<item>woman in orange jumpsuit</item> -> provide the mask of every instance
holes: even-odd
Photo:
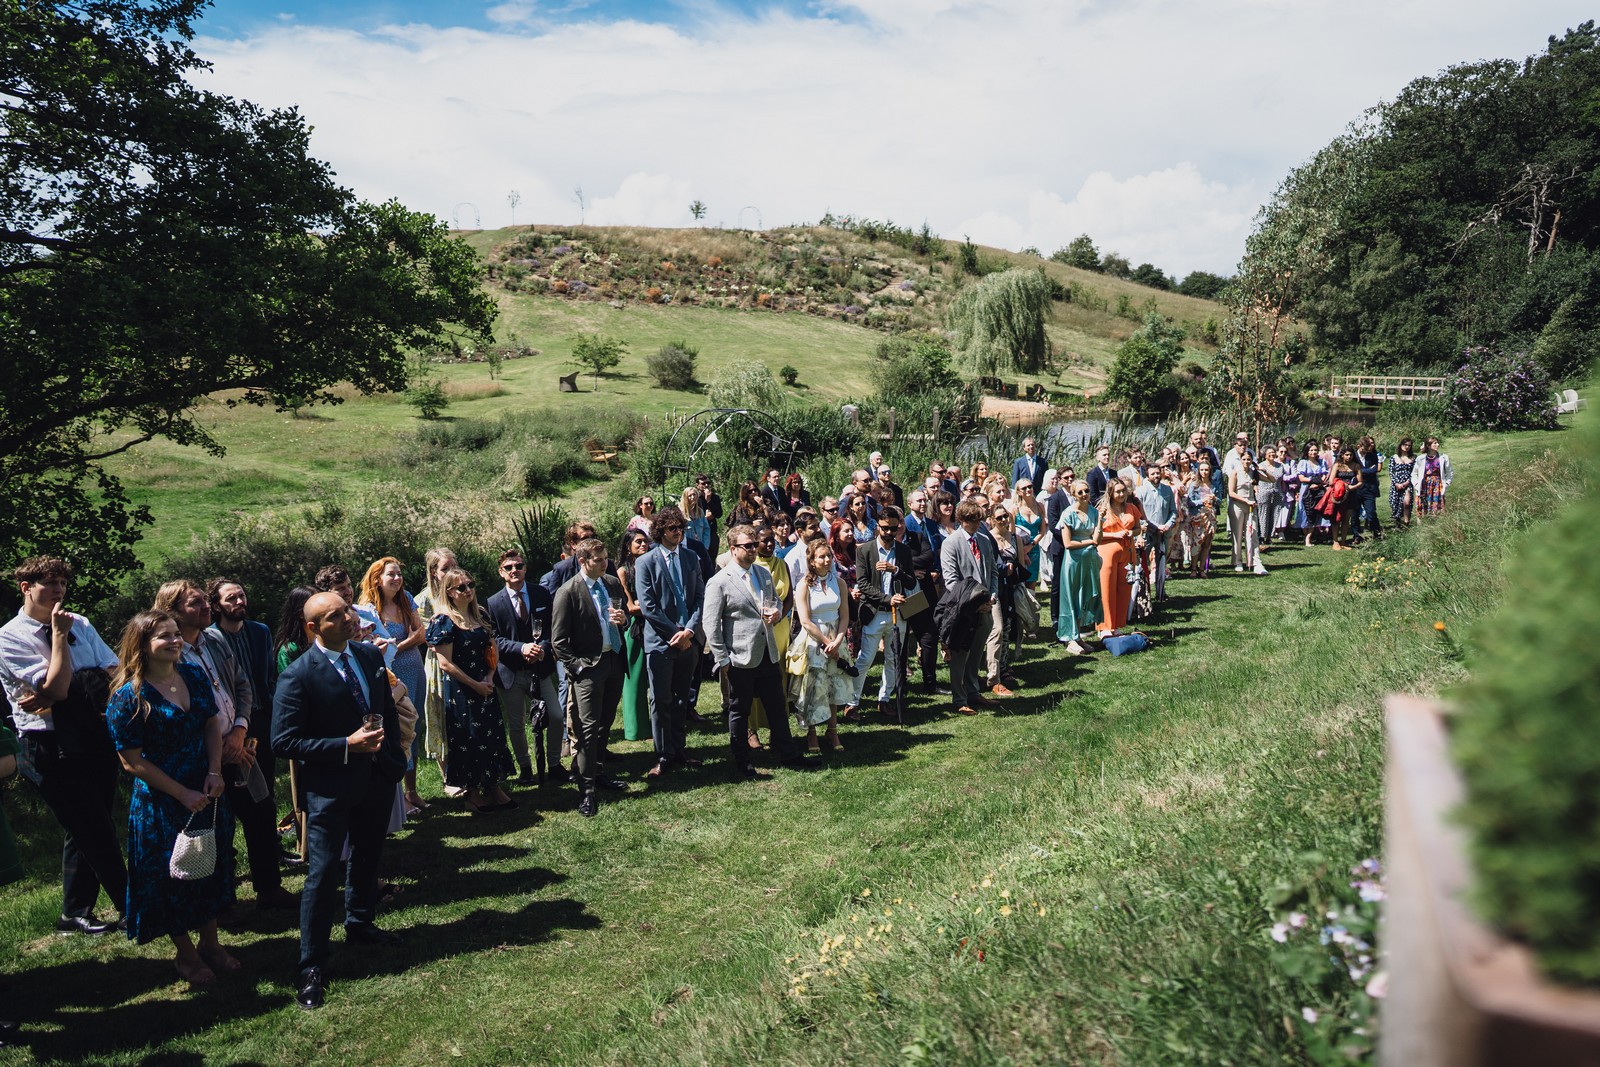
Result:
[[[1134,544],[1144,517],[1138,504],[1129,499],[1129,489],[1120,479],[1112,479],[1099,508],[1099,521],[1093,537],[1101,557],[1100,585],[1104,609],[1102,618],[1097,625],[1103,635],[1114,635],[1128,620],[1131,592],[1126,568],[1135,561]]]

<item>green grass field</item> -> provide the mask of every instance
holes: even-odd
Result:
[[[389,843],[383,868],[403,890],[380,922],[407,937],[399,949],[335,948],[330,1006],[311,1015],[292,1006],[293,919],[257,919],[228,940],[248,970],[202,994],[180,989],[162,946],[54,936],[56,836],[28,788],[6,792],[4,806],[22,832],[32,878],[0,891],[0,956],[7,1013],[26,1021],[31,1049],[0,1051],[0,1063],[194,1064],[1123,1063],[1280,1063],[1306,1060],[1293,1020],[1314,993],[1273,964],[1266,899],[1273,885],[1379,853],[1382,752],[1378,701],[1387,690],[1431,691],[1461,674],[1454,647],[1498,598],[1499,560],[1540,516],[1539,503],[1506,515],[1505,494],[1559,450],[1559,432],[1449,441],[1459,475],[1449,516],[1360,554],[1278,547],[1267,555],[1272,575],[1175,582],[1144,656],[1074,659],[1031,645],[1017,668],[1028,686],[998,711],[967,719],[916,701],[904,729],[884,722],[844,729],[848,751],[819,773],[736,784],[723,775],[725,737],[706,732],[693,738],[708,766],[646,789],[644,743],[615,743],[630,790],[585,821],[570,793],[519,791],[524,806],[493,820],[471,817],[425,784],[433,809]],[[1414,553],[1439,562],[1428,581],[1386,591],[1357,591],[1343,581],[1354,560]],[[260,492],[278,492],[277,468],[262,464]]]

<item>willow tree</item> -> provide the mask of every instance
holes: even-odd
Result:
[[[946,322],[953,334],[958,358],[971,373],[980,376],[1037,372],[1050,365],[1051,347],[1044,328],[1051,309],[1051,286],[1041,269],[1013,269],[985,276],[960,291],[947,312]]]

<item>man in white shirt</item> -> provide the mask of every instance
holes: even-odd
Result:
[[[88,621],[62,607],[72,572],[65,560],[37,555],[25,560],[13,571],[24,601],[17,615],[0,627],[0,676],[21,741],[23,774],[35,785],[66,834],[62,865],[63,902],[58,931],[100,934],[116,928],[118,922],[98,922],[93,913],[101,888],[119,913],[126,899],[127,875],[113,816],[121,771],[104,714],[110,690],[108,674],[119,662]]]

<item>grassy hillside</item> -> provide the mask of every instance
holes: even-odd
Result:
[[[876,302],[848,316],[820,306],[755,303],[783,263],[799,263],[799,246],[836,273],[844,266],[844,282],[869,274],[897,293],[900,281],[914,280],[921,304],[888,297],[909,326],[936,324],[955,287],[954,254],[941,241],[933,254],[917,256],[887,241],[870,242],[845,231],[816,228],[781,230],[759,235],[708,229],[670,230],[526,227],[464,234],[463,238],[497,267],[490,287],[500,307],[497,340],[531,347],[537,354],[507,361],[494,381],[486,363],[440,363],[438,370],[453,398],[447,419],[494,417],[503,411],[535,409],[560,424],[581,423],[617,406],[647,416],[703,407],[703,394],[660,389],[645,371],[645,357],[669,341],[682,340],[700,349],[699,378],[705,382],[734,360],[754,359],[776,370],[789,363],[800,370],[795,400],[836,404],[867,395],[874,349],[886,333],[867,322]],[[140,551],[151,562],[187,544],[228,510],[295,509],[354,486],[407,477],[395,459],[396,439],[423,424],[399,395],[363,397],[350,393],[341,405],[310,410],[303,418],[259,408],[229,408],[217,398],[203,410],[204,420],[228,453],[221,458],[157,441],[107,463],[127,484],[133,501],[150,506],[156,519]],[[1197,330],[1218,305],[995,249],[980,248],[982,262],[1039,266],[1081,299],[1058,304],[1048,330],[1058,353],[1058,372],[1017,378],[1066,393],[1098,388],[1118,345],[1138,323],[1115,312],[1119,297],[1136,306],[1153,299],[1158,310]],[[653,270],[609,293],[536,293],[505,275],[506,251],[536,233],[542,247],[580,249],[571,256]],[[582,376],[578,394],[558,393],[557,377],[570,372],[571,341],[578,332],[600,332],[626,340],[630,348],[621,366],[598,383]],[[481,484],[456,482],[421,487],[445,496],[483,493]],[[692,296],[687,278],[733,290],[734,294]],[[658,283],[674,285],[679,298],[663,304],[645,296]],[[849,299],[874,300],[865,290]]]

